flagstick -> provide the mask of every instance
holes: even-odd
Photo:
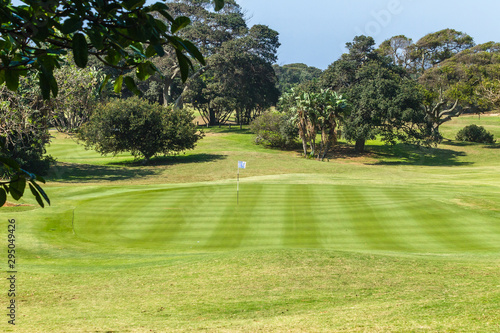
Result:
[[[237,205],[239,205],[239,168],[238,166],[237,179]]]

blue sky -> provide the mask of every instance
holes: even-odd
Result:
[[[500,42],[500,0],[477,0],[473,1],[457,0],[353,0],[349,1],[329,0],[236,0],[244,10],[251,24],[265,24],[280,33],[279,64],[302,63],[324,69],[339,57],[345,51],[344,46],[346,42],[352,41],[355,36],[362,34],[374,37],[378,44],[395,35],[406,35],[415,41],[427,34],[446,28],[452,28],[470,34],[478,44],[490,41]],[[13,0],[14,4],[19,4],[19,0]],[[155,0],[148,0],[150,4]]]
[[[395,35],[406,35],[415,41],[427,34],[446,28],[451,28],[470,34],[478,44],[490,41],[500,42],[500,0],[477,0],[473,1],[455,0],[355,0],[347,1],[323,0],[236,0],[245,11],[250,20],[250,24],[265,24],[280,33],[279,64],[302,63],[324,69],[343,53],[345,43],[351,41],[357,35],[364,34],[374,37],[378,44]]]

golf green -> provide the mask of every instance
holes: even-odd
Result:
[[[89,242],[117,248],[148,248],[152,250],[195,251],[217,250],[296,247],[333,249],[355,251],[388,251],[414,253],[423,253],[500,251],[500,225],[498,221],[498,213],[488,209],[472,208],[453,199],[453,189],[444,187],[435,188],[379,187],[367,187],[323,184],[263,184],[246,182],[240,186],[239,205],[236,196],[236,187],[232,185],[200,185],[161,189],[137,189],[98,197],[78,202],[72,216],[72,231],[76,237]]]

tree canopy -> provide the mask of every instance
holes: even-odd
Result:
[[[175,154],[195,147],[196,142],[202,137],[193,122],[194,116],[186,110],[172,110],[156,104],[151,104],[144,100],[137,97],[123,99],[115,99],[106,104],[100,105],[89,121],[82,128],[78,133],[78,138],[84,141],[87,148],[92,148],[104,155],[109,154],[115,155],[122,152],[129,152],[136,157],[143,157],[146,163],[154,156],[158,154]]]
[[[44,99],[58,96],[59,86],[53,71],[65,61],[63,57],[71,50],[76,65],[81,68],[87,67],[89,56],[93,56],[106,66],[119,70],[120,74],[114,82],[114,88],[118,93],[124,83],[132,92],[139,93],[133,77],[121,75],[125,70],[135,70],[136,79],[145,80],[158,70],[150,60],[153,56],[165,54],[165,47],[174,51],[182,79],[186,80],[194,66],[191,58],[196,59],[200,64],[205,64],[204,57],[195,45],[188,40],[176,36],[177,32],[191,23],[189,18],[180,16],[174,18],[169,12],[168,6],[160,1],[147,6],[145,0],[111,0],[107,1],[95,0],[76,1],[70,0],[24,0],[24,5],[15,6],[8,0],[0,0],[0,85],[5,83],[8,89],[14,91],[18,90],[21,77],[34,72]],[[6,180],[0,181],[0,203],[4,203],[9,192],[16,201],[22,197],[27,183],[39,204],[43,206],[43,198],[50,204],[49,199],[36,181],[45,182],[42,178],[22,169],[18,163],[10,158],[1,157],[0,161],[7,176]],[[216,11],[223,8],[225,0],[212,0]],[[110,75],[107,75],[102,87],[109,81]]]
[[[419,141],[424,139],[425,115],[420,107],[421,97],[416,84],[402,67],[392,65],[390,59],[380,55],[374,48],[375,43],[372,37],[357,36],[352,43],[347,43],[348,53],[344,54],[323,73],[321,80],[322,86],[337,90],[345,95],[351,105],[352,110],[350,115],[346,120],[343,133],[348,140],[356,142],[356,151],[363,152],[366,139],[372,139],[377,135],[381,135],[383,140],[389,143],[393,143],[397,140],[407,141]]]
[[[190,18],[181,16],[174,18],[169,12],[168,6],[160,1],[147,6],[144,0],[113,0],[109,1],[91,0],[82,1],[62,0],[50,0],[41,2],[37,0],[25,0],[26,5],[14,6],[9,1],[3,0],[0,15],[0,83],[6,83],[9,89],[17,91],[20,76],[26,75],[28,71],[36,71],[43,97],[47,99],[58,94],[58,85],[53,73],[55,68],[59,68],[62,61],[61,56],[71,50],[77,66],[84,68],[87,64],[89,55],[93,55],[107,66],[122,70],[135,69],[137,79],[144,80],[157,70],[148,59],[156,55],[165,55],[164,47],[167,46],[175,51],[182,78],[186,80],[193,65],[190,56],[204,64],[204,58],[198,49],[188,40],[175,36],[178,31],[190,24]],[[119,90],[124,82],[133,92],[137,90],[133,79],[120,76],[115,82],[115,90]],[[214,0],[217,9],[222,9],[224,0]],[[159,15],[165,20],[160,20]]]

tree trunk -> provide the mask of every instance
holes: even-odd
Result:
[[[363,153],[365,150],[365,139],[357,139],[355,145],[355,151],[359,153]]]
[[[304,157],[307,157],[307,143],[305,138],[301,138],[302,140],[304,155]]]
[[[216,125],[216,121],[215,110],[213,108],[209,108],[209,124],[210,126],[214,126]]]

